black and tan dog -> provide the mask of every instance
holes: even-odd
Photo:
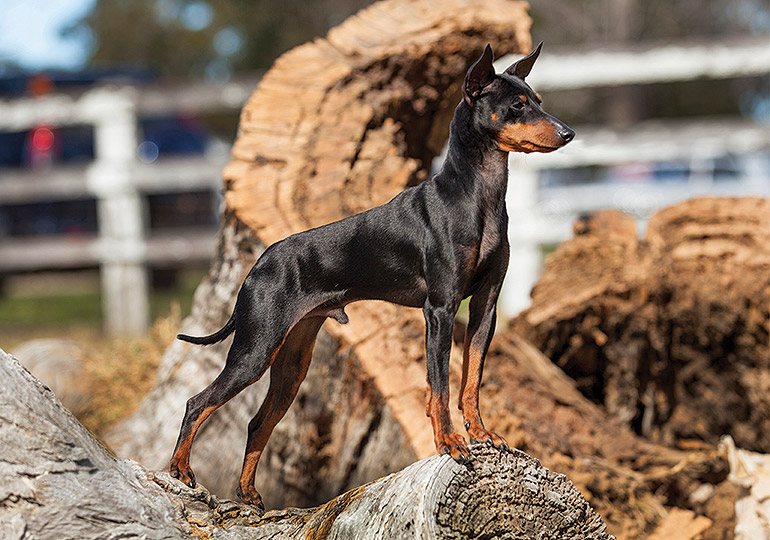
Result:
[[[427,406],[437,449],[462,462],[470,456],[464,439],[452,426],[449,410],[449,361],[454,317],[462,299],[471,296],[465,342],[460,403],[466,430],[472,442],[486,441],[501,449],[509,448],[503,438],[485,429],[479,411],[479,390],[484,360],[495,327],[496,304],[508,263],[506,194],[508,152],[551,152],[573,139],[574,131],[542,110],[540,97],[525,82],[542,46],[498,75],[494,72],[492,49],[488,46],[468,71],[462,87],[463,96],[451,124],[447,158],[438,174],[420,185],[406,190],[388,203],[336,222],[291,236],[269,247],[251,269],[239,292],[233,314],[222,329],[207,337],[177,336],[195,344],[212,344],[236,332],[223,370],[209,386],[189,400],[170,467],[171,474],[193,487],[196,483],[188,461],[196,431],[208,416],[271,368],[269,393],[248,427],[248,441],[237,494],[243,501],[262,508],[262,500],[254,485],[256,467],[270,435],[291,404],[307,372],[316,335],[328,316],[343,324],[348,321],[343,307],[356,300],[375,299],[423,309],[426,325],[426,357],[430,393]]]

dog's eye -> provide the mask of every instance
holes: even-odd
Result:
[[[515,99],[511,104],[511,108],[516,109],[514,110],[519,110],[523,109],[524,105],[523,101],[519,99]]]

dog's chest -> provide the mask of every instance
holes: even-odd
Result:
[[[469,283],[475,282],[481,277],[504,261],[507,250],[507,236],[502,224],[485,224],[481,229],[477,242],[474,247],[469,253],[465,262],[466,278]]]

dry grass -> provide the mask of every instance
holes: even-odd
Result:
[[[83,347],[85,352],[84,367],[87,373],[90,398],[86,407],[77,414],[78,419],[95,435],[100,436],[117,421],[129,415],[135,410],[154,384],[157,370],[164,352],[173,339],[179,327],[181,318],[179,306],[175,305],[168,317],[158,318],[146,336],[133,339],[105,339],[92,341]]]

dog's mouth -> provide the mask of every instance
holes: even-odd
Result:
[[[544,145],[525,140],[520,143],[521,147],[523,148],[525,153],[537,152],[540,153],[550,153],[560,148],[564,145]]]
[[[550,121],[545,119],[536,122],[528,123],[515,123],[504,126],[497,135],[498,146],[501,150],[511,152],[536,153],[549,153],[561,148],[574,138],[575,132],[556,120]]]
[[[537,123],[529,124],[522,123],[509,125],[502,129],[497,135],[497,140],[498,146],[501,150],[511,152],[536,153],[550,153],[564,146],[568,141],[560,138],[554,127],[548,122],[541,121]]]
[[[498,140],[498,145],[501,150],[511,152],[534,153],[550,153],[560,148],[564,145],[545,145],[526,140],[516,141],[515,143],[502,141]]]

